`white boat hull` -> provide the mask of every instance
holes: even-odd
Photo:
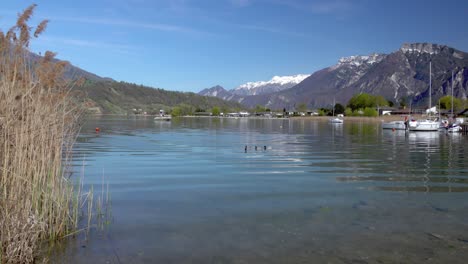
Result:
[[[331,123],[338,124],[342,124],[343,122],[343,120],[339,118],[331,118],[333,119],[329,119],[330,124]]]
[[[171,121],[172,117],[170,116],[156,116],[155,118],[154,116],[154,121]]]
[[[462,127],[459,125],[454,125],[452,126],[447,128],[447,132],[454,133],[460,132],[462,131]]]
[[[390,121],[392,122],[383,123],[382,125],[382,129],[402,130],[403,130],[407,129],[406,128],[404,121]]]
[[[439,122],[434,121],[430,120],[419,120],[413,121],[413,120],[409,122],[409,130],[412,131],[438,131],[439,127]]]

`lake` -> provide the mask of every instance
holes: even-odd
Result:
[[[84,173],[84,188],[94,185],[95,197],[99,196],[103,179],[110,186],[112,222],[103,229],[93,228],[87,237],[83,234],[63,243],[50,257],[51,262],[62,263],[389,263],[401,262],[465,263],[468,255],[468,136],[435,132],[383,131],[379,122],[346,122],[342,125],[314,119],[180,118],[169,122],[153,121],[151,117],[93,117],[86,121],[75,146],[75,178]],[[100,133],[95,132],[96,127],[101,129]]]

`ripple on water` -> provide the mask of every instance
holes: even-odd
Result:
[[[449,136],[437,133],[413,133],[381,131],[379,123],[347,122],[340,126],[332,126],[326,122],[307,120],[268,120],[188,118],[161,124],[136,118],[98,118],[87,122],[75,147],[75,167],[78,172],[84,167],[85,187],[101,184],[103,175],[109,182],[112,199],[113,224],[103,233],[92,231],[88,237],[73,239],[51,258],[51,262],[90,263],[120,262],[125,263],[311,263],[396,263],[400,262],[421,263],[430,260],[442,263],[458,263],[466,257],[466,239],[459,230],[466,230],[468,217],[468,170],[466,164],[468,153],[466,136]],[[95,134],[94,127],[100,127],[103,133]]]

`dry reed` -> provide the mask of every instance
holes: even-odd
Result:
[[[37,37],[46,29],[47,21],[41,22],[34,32],[27,24],[36,6],[32,5],[19,15],[16,25],[5,33],[0,29],[0,201],[0,263],[29,263],[35,260],[40,241],[56,239],[67,235],[77,228],[81,189],[75,190],[67,169],[71,151],[78,129],[77,125],[82,112],[79,104],[75,102],[70,93],[71,84],[63,79],[62,74],[66,63],[53,61],[55,54],[48,52],[39,60],[31,60],[28,50],[32,36]]]

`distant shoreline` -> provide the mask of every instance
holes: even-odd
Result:
[[[297,120],[313,120],[326,121],[333,116],[304,116],[282,117],[263,117],[259,116],[239,117],[234,117],[212,116],[179,116],[185,118],[211,118],[234,119],[268,119],[275,120],[277,119],[282,120],[286,119]],[[363,122],[386,122],[393,121],[404,120],[406,115],[386,115],[384,116],[371,117],[351,116],[347,116],[343,117],[344,121]],[[88,116],[103,116],[140,117],[148,117],[152,118],[160,115],[136,115],[114,114],[92,114]],[[423,118],[423,115],[417,114],[419,115],[412,115],[413,118],[418,119]]]
[[[404,121],[406,115],[384,115],[386,116],[369,117],[351,116],[347,116],[343,117],[344,122],[345,121],[356,121],[363,122],[361,121],[378,122],[382,122],[397,121],[401,120]],[[331,116],[302,116],[300,117],[291,117],[294,119],[315,120],[327,120],[331,118]],[[422,115],[412,115],[413,118],[418,119],[422,118]]]

